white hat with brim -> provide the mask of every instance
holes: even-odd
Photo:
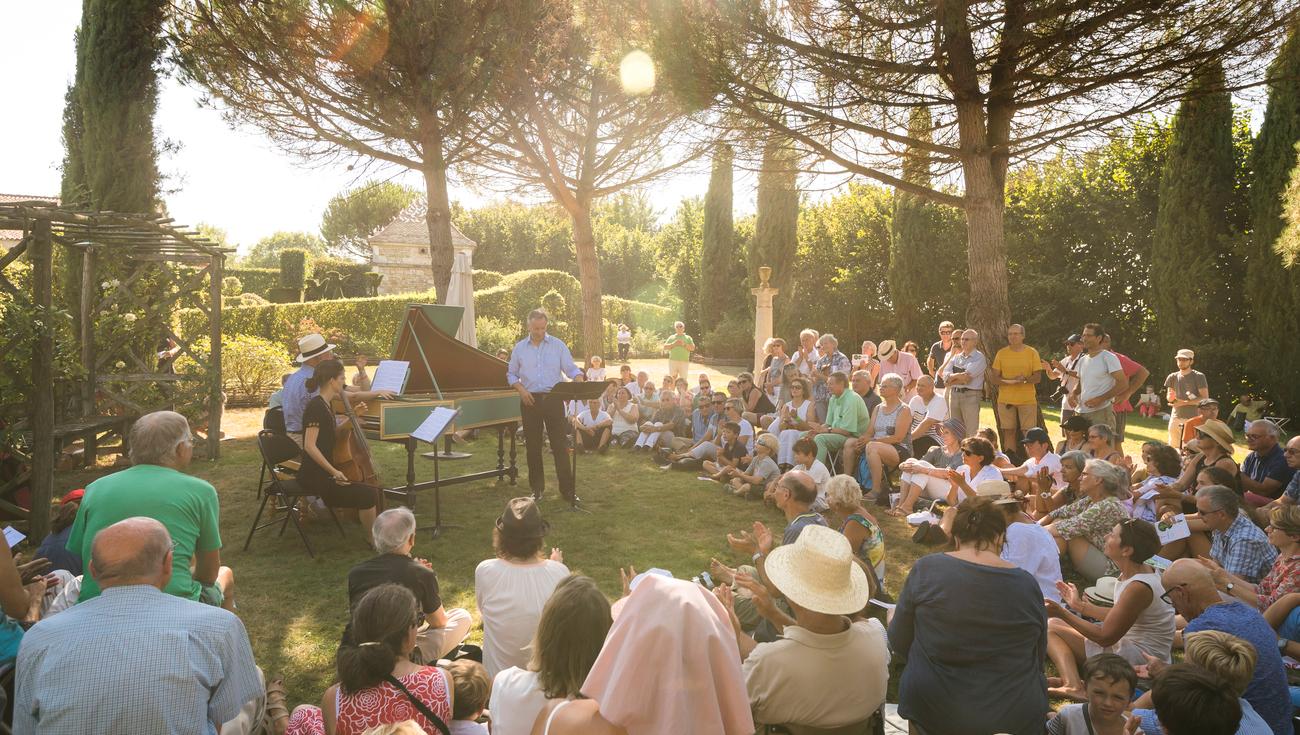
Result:
[[[1012,489],[1009,483],[1004,480],[986,480],[978,484],[975,489],[977,497],[987,497],[995,499],[1011,495]]]
[[[338,345],[330,344],[318,333],[312,333],[301,337],[298,341],[299,354],[294,360],[295,363],[302,363],[312,358],[332,352]]]
[[[1208,420],[1195,428],[1196,433],[1203,435],[1220,445],[1223,450],[1230,454],[1234,451],[1233,440],[1234,436],[1232,431],[1224,422],[1217,420]]]
[[[787,600],[810,611],[826,614],[848,615],[863,610],[871,596],[866,573],[855,560],[848,540],[844,535],[824,526],[808,526],[803,529],[794,543],[778,547],[769,554],[765,562],[765,574]]]

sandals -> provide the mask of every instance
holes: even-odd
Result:
[[[284,735],[290,715],[286,705],[286,695],[282,679],[275,679],[267,684],[266,691],[266,699],[264,720],[266,724],[266,730],[274,735]]]

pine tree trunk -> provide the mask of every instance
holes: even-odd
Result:
[[[573,228],[576,258],[578,267],[582,305],[582,357],[604,354],[603,342],[604,334],[601,296],[602,292],[601,279],[592,222],[590,201],[580,199],[570,212]]]
[[[968,269],[970,288],[970,299],[967,315],[967,326],[978,330],[983,345],[990,355],[1004,345],[1010,315],[1004,221],[1005,189],[996,172],[990,155],[969,156],[963,162],[968,242]]]
[[[446,305],[454,257],[450,219],[450,206],[445,166],[441,166],[441,156],[427,153],[423,172],[427,200],[426,223],[429,235],[429,250],[437,303]]]

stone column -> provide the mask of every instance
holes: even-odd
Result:
[[[773,336],[773,298],[778,294],[779,290],[769,285],[772,269],[766,265],[759,268],[760,286],[750,290],[756,298],[754,345],[754,372],[761,370],[765,356],[763,348],[766,341]]]

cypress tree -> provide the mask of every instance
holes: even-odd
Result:
[[[1249,367],[1252,375],[1288,415],[1300,408],[1300,387],[1294,379],[1295,365],[1300,362],[1300,346],[1294,338],[1294,328],[1300,321],[1300,267],[1286,268],[1276,246],[1284,227],[1282,198],[1285,190],[1289,201],[1295,194],[1287,189],[1288,179],[1295,175],[1297,159],[1296,146],[1300,138],[1300,36],[1294,28],[1268,71],[1269,97],[1265,115],[1251,152],[1254,177],[1250,194],[1252,233],[1246,248],[1246,292],[1252,296],[1255,312],[1250,322]]]
[[[734,297],[730,294],[741,286],[734,278],[735,264],[742,263],[736,254],[733,218],[733,153],[729,145],[719,143],[714,152],[711,178],[705,199],[703,222],[699,303],[701,332],[707,332],[715,328],[722,320]]]
[[[758,267],[768,266],[773,269],[772,285],[787,294],[791,282],[798,239],[799,195],[797,184],[799,157],[790,139],[783,136],[771,136],[765,145],[758,181],[754,236],[750,255],[749,274],[751,284],[758,285]]]
[[[1222,64],[1215,63],[1202,70],[1194,79],[1174,119],[1171,143],[1161,176],[1158,206],[1151,258],[1151,302],[1155,325],[1153,334],[1158,354],[1171,362],[1175,350],[1188,347],[1198,352],[1198,367],[1218,383],[1210,389],[1218,390],[1238,372],[1240,345],[1229,344],[1236,338],[1241,316],[1240,282],[1229,208],[1234,198],[1237,167],[1234,160],[1233,113]]]

